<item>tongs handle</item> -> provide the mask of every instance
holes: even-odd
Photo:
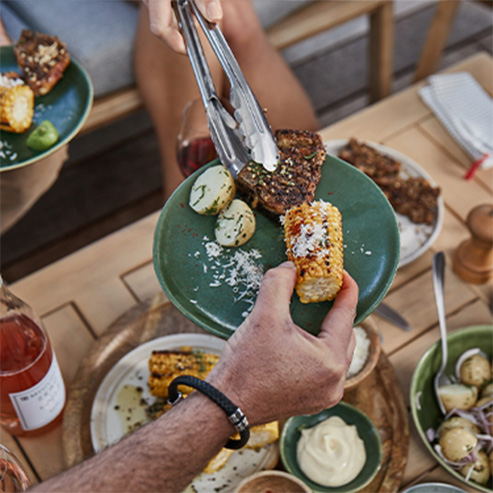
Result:
[[[252,150],[252,158],[256,161],[266,164],[273,171],[278,160],[278,150],[269,124],[260,105],[243,74],[239,65],[221,31],[217,25],[205,19],[195,4],[191,2],[194,13],[226,74],[231,84],[231,103],[235,109],[235,118],[240,122],[240,130],[244,136],[248,147]]]
[[[211,133],[211,138],[221,161],[232,173],[235,178],[250,158],[241,138],[236,131],[236,122],[223,106],[219,100],[207,62],[194,24],[189,0],[175,0],[173,4],[181,30],[186,42],[187,51],[198,85],[205,108],[207,117],[208,126]]]

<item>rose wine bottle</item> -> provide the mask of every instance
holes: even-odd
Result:
[[[49,430],[61,421],[66,397],[65,385],[57,361],[46,332],[41,322],[27,305],[8,290],[0,275],[0,425],[13,435],[19,436],[38,434]]]

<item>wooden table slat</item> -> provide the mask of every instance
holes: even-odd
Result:
[[[123,279],[126,284],[139,301],[144,302],[153,297],[158,292],[162,291],[154,271],[154,267],[152,261],[124,275]]]
[[[98,293],[101,287],[109,278],[126,273],[134,266],[141,265],[149,261],[152,257],[152,238],[159,213],[155,213],[102,239],[18,281],[12,285],[13,292],[30,304],[37,313],[42,315],[61,305],[78,299],[80,295],[85,296],[91,292]]]
[[[407,332],[383,320],[377,322],[383,337],[382,346],[385,352],[390,354],[398,348],[403,346],[429,328],[437,323],[438,319],[435,303],[431,270],[414,279],[404,286],[386,297],[385,302],[407,319],[413,329]],[[447,281],[444,289],[445,301],[445,309],[447,314],[453,313],[468,303],[472,302],[477,298],[476,294],[463,283],[447,268],[445,273]]]

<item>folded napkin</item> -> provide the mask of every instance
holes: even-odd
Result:
[[[456,73],[452,74],[435,75],[428,78],[429,84],[418,91],[423,101],[434,113],[457,143],[469,154],[474,162],[471,174],[478,167],[486,168],[493,166],[493,100],[469,73]]]

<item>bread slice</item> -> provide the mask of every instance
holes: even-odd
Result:
[[[24,79],[36,96],[44,95],[50,92],[57,82],[62,78],[63,74],[70,62],[70,57],[65,44],[60,41],[56,36],[52,36],[35,32],[31,30],[24,29],[18,41],[14,47],[14,52],[16,56],[17,62],[22,71]]]
[[[275,171],[269,172],[259,163],[251,162],[246,165],[239,174],[236,181],[238,189],[245,196],[253,208],[260,207],[273,215],[283,215],[288,209],[306,202],[310,202],[314,199],[316,189],[321,177],[321,168],[326,156],[325,148],[320,135],[309,131],[284,129],[275,131],[275,137],[280,153],[280,161]]]

